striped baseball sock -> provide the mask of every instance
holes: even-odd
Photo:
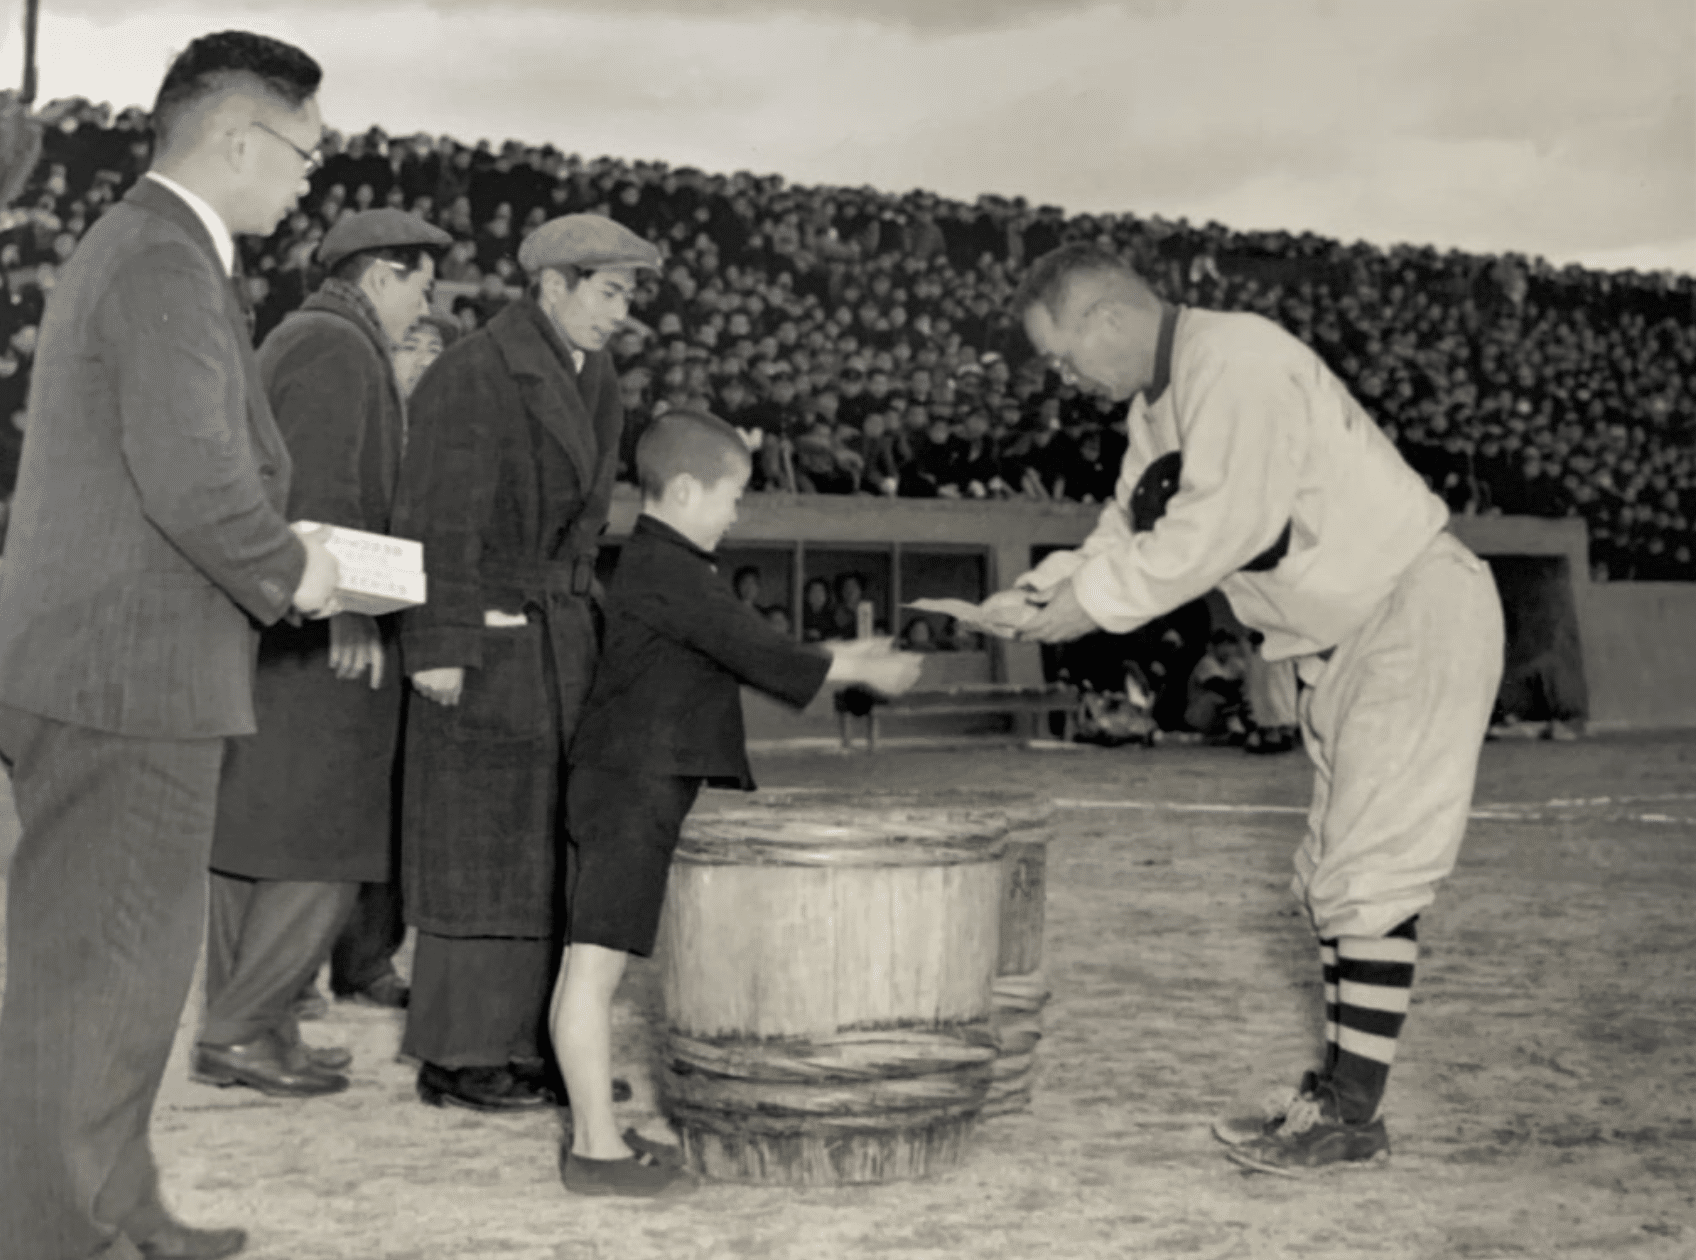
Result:
[[[1335,1071],[1338,1049],[1337,938],[1330,938],[1319,941],[1324,993],[1324,1029],[1325,1053],[1320,1077],[1328,1080]]]
[[[1335,1004],[1332,1008],[1328,989],[1327,1017],[1328,1033],[1335,1027],[1335,1060],[1330,1073],[1344,1122],[1365,1123],[1373,1118],[1382,1099],[1400,1033],[1407,1014],[1418,949],[1415,916],[1398,925],[1382,938],[1341,937],[1336,940]]]

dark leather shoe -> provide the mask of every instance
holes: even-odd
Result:
[[[143,1260],[218,1260],[236,1254],[244,1248],[247,1240],[246,1231],[236,1228],[212,1230],[195,1229],[175,1222],[136,1244]]]
[[[250,1042],[230,1047],[201,1043],[195,1048],[192,1076],[197,1081],[222,1087],[247,1086],[273,1097],[311,1097],[340,1092],[348,1087],[348,1078],[313,1067],[301,1057],[293,1056],[273,1031]]]
[[[557,1064],[551,1060],[526,1059],[510,1061],[507,1066],[512,1075],[529,1087],[545,1094],[559,1107],[570,1108],[570,1101],[566,1086]],[[627,1102],[633,1095],[627,1079],[614,1077],[612,1081],[612,1102],[617,1103]]]
[[[410,990],[406,983],[394,971],[389,971],[364,987],[346,991],[336,990],[337,1000],[348,1001],[390,1009],[404,1009],[409,1005]]]
[[[421,1067],[417,1081],[417,1090],[421,1101],[434,1106],[456,1106],[483,1112],[504,1112],[545,1108],[552,1105],[551,1094],[517,1077],[505,1067],[472,1067],[449,1069],[425,1062]]]

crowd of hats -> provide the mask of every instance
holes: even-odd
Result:
[[[658,245],[663,268],[642,281],[629,330],[613,343],[634,432],[666,406],[709,406],[758,440],[757,484],[796,492],[1098,499],[1110,494],[1124,441],[1123,412],[1077,395],[1035,361],[1004,307],[1028,260],[1066,240],[1100,240],[1136,263],[1168,301],[1261,312],[1308,342],[1327,360],[1454,510],[1584,517],[1598,577],[1696,580],[1696,278],[1552,266],[1541,260],[1339,242],[1299,232],[1249,232],[1134,215],[1078,215],[991,195],[967,205],[925,192],[793,186],[777,175],[719,175],[508,142],[502,146],[374,131],[346,138],[330,134],[310,194],[269,240],[242,242],[261,335],[303,300],[322,275],[315,255],[326,229],[354,210],[387,206],[419,215],[453,235],[439,274],[462,290],[452,306],[467,328],[485,320],[523,284],[519,247],[545,221],[570,212],[604,213]],[[54,103],[41,164],[0,234],[6,284],[0,375],[0,479],[13,481],[30,353],[44,294],[83,230],[147,168],[146,117],[80,101]]]

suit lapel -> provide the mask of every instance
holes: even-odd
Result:
[[[538,322],[546,318],[527,297],[512,304],[491,323],[490,330],[519,389],[527,411],[558,442],[570,460],[585,491],[595,484],[599,455],[605,451],[607,440],[592,429],[592,412],[583,391],[586,386],[593,392],[595,369],[594,355],[585,360],[585,370],[580,379]]]
[[[251,326],[232,277],[225,276],[220,258],[204,223],[180,197],[157,181],[143,177],[131,190],[125,199],[146,210],[165,218],[186,232],[205,255],[214,276],[223,277],[220,285],[225,313],[238,350],[244,386],[249,431],[258,463],[274,466],[279,474],[265,483],[278,512],[285,508],[292,463],[263,391],[262,383],[252,342]]]

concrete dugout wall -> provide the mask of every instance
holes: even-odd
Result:
[[[1461,540],[1483,557],[1545,557],[1563,562],[1569,578],[1592,729],[1696,726],[1696,653],[1690,644],[1696,625],[1696,583],[1591,583],[1583,521],[1512,517],[1455,517],[1451,527]],[[1033,548],[1077,546],[1092,528],[1100,508],[1072,503],[949,501],[761,493],[748,495],[724,547],[791,547],[799,558],[808,550],[889,551],[897,560],[902,550],[951,549],[981,554],[989,591],[1002,588],[1029,567]],[[983,652],[941,654],[926,661],[926,685],[988,680],[1032,685],[1042,683],[1041,653],[1035,646],[991,641]],[[749,704],[750,735],[754,738],[826,733],[831,711],[825,698],[803,715],[791,715],[776,705]],[[615,497],[607,541],[616,544],[628,535],[640,507],[635,489],[621,485]],[[903,600],[934,592],[900,591]]]

